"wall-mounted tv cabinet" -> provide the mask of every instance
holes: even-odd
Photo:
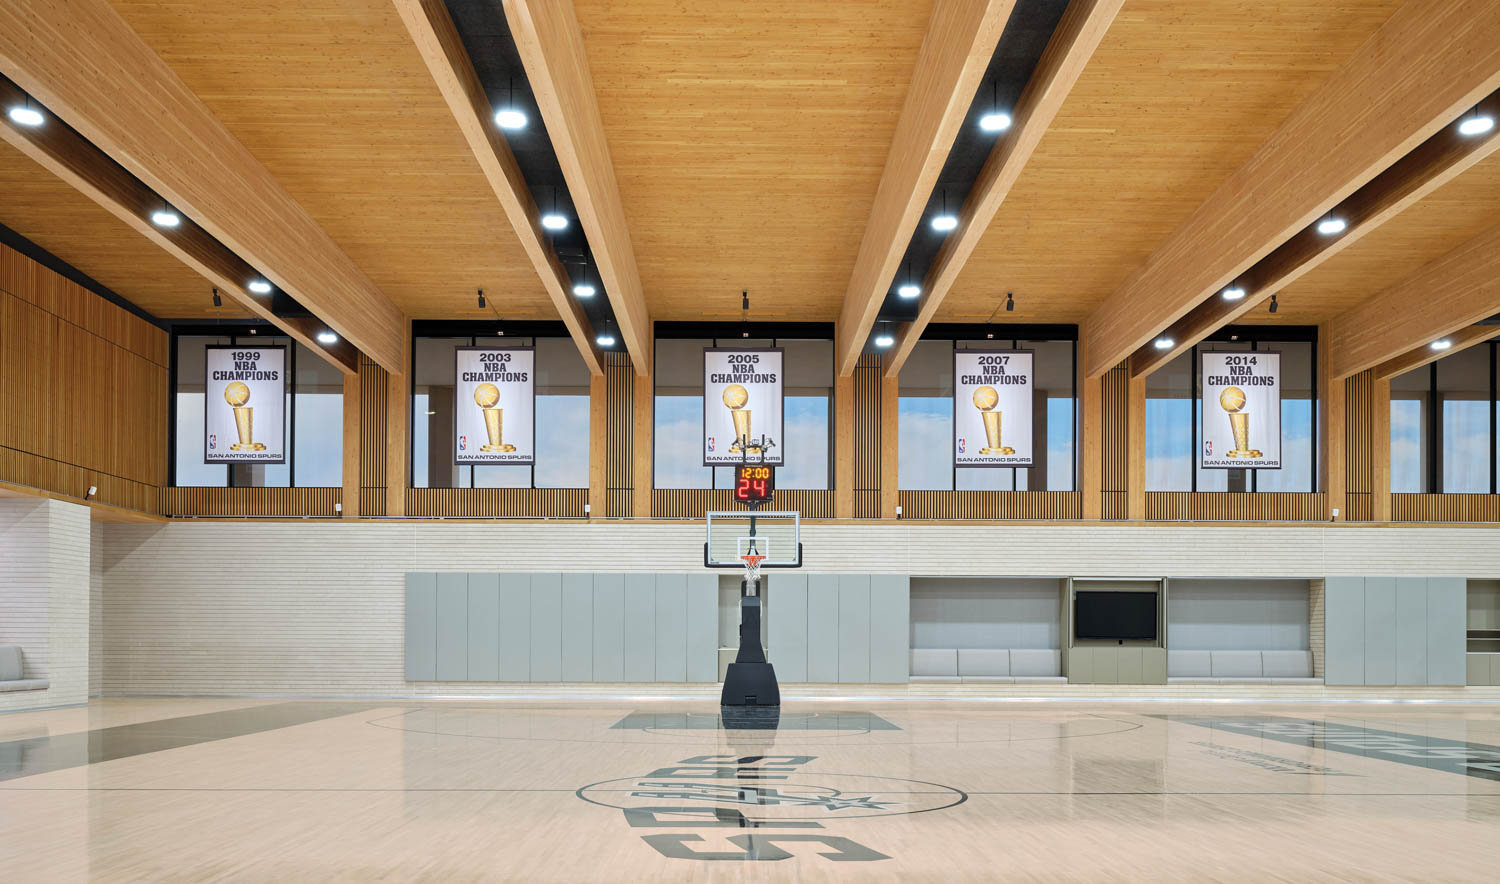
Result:
[[[1069,580],[1064,607],[1065,671],[1070,683],[1099,684],[1165,684],[1167,680],[1167,655],[1165,646],[1167,593],[1164,580],[1153,578],[1076,578]]]

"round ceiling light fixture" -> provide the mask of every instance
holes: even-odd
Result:
[[[271,284],[263,278],[257,278],[248,284],[249,291],[256,294],[269,294],[273,291]]]
[[[898,295],[904,299],[912,299],[918,297],[921,291],[919,286],[911,283],[907,283],[900,286],[897,291]]]
[[[525,113],[513,107],[498,110],[494,117],[496,125],[505,130],[512,131],[523,129],[527,125],[528,119]]]
[[[979,121],[979,125],[982,131],[994,133],[1005,131],[1011,126],[1012,120],[1009,114],[1001,112],[990,112],[982,116]]]
[[[1237,286],[1233,286],[1224,289],[1221,294],[1223,299],[1227,301],[1237,301],[1242,299],[1246,296],[1246,292],[1244,288]]]
[[[1451,340],[1447,339],[1442,339],[1431,342],[1430,348],[1436,351],[1444,351],[1449,349],[1453,346]]]
[[[339,338],[334,332],[326,330],[317,334],[316,340],[320,343],[326,345],[331,345],[337,343]]]
[[[152,213],[151,218],[152,222],[160,227],[170,228],[174,228],[180,225],[181,219],[177,213],[169,208],[163,208]]]
[[[42,125],[45,119],[41,111],[30,105],[28,96],[21,105],[13,106],[8,110],[8,117],[14,122],[20,125],[35,127]]]
[[[1481,114],[1476,106],[1471,113],[1460,122],[1458,130],[1464,136],[1478,136],[1489,132],[1494,128],[1495,122],[1493,116],[1486,114]]]
[[[1317,226],[1317,230],[1320,234],[1327,235],[1333,235],[1341,233],[1347,228],[1347,223],[1341,218],[1335,217],[1330,215],[1319,222]]]
[[[596,290],[593,285],[586,283],[578,283],[573,286],[573,292],[577,297],[584,298],[591,298],[596,294]]]
[[[1155,348],[1159,350],[1165,350],[1170,349],[1175,345],[1175,341],[1168,337],[1160,337],[1154,341]]]

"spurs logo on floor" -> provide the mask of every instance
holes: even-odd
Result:
[[[643,841],[666,857],[707,861],[776,861],[794,857],[799,847],[835,862],[881,861],[889,856],[845,836],[805,831],[848,820],[940,810],[960,804],[968,797],[957,789],[925,782],[872,775],[817,773],[805,770],[817,757],[801,755],[763,756],[703,755],[687,758],[644,775],[595,783],[577,790],[579,797],[594,804],[620,809],[631,828],[689,830],[642,835]],[[734,836],[724,832],[722,844],[706,843],[701,829],[751,830]]]

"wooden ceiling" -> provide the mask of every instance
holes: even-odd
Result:
[[[739,318],[741,289],[749,289],[756,319],[833,321],[839,312],[929,17],[930,0],[775,0],[748,4],[706,0],[574,0],[648,304],[655,320]]]
[[[296,2],[227,4],[213,0],[113,0],[120,13],[388,297],[413,318],[480,318],[495,312],[478,310],[475,289],[483,288],[491,304],[504,317],[554,319],[557,314],[390,0],[300,0]]]
[[[1015,292],[1016,312],[1003,315],[1007,321],[1080,322],[1262,144],[1285,116],[1386,20],[1401,0],[1284,0],[1252,4],[1199,0],[1128,0],[940,310],[936,321],[984,321],[1010,291]]]
[[[212,307],[211,283],[128,226],[124,222],[6,142],[0,143],[0,222],[151,314],[161,317],[185,318],[245,316],[249,313],[226,294],[221,308]]]

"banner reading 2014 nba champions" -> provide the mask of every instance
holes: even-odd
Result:
[[[955,350],[954,355],[954,465],[962,467],[1030,467],[1034,465],[1033,428],[1034,356],[1033,351],[1011,350]]]
[[[456,350],[455,400],[454,405],[455,429],[455,464],[532,465],[535,457],[535,350],[530,347],[461,347]]]
[[[729,465],[746,461],[783,465],[783,350],[775,348],[704,348],[704,465]]]
[[[277,464],[285,462],[285,347],[228,346],[212,345],[206,348],[205,413],[205,463],[263,463]]]
[[[1280,353],[1264,351],[1208,352],[1201,352],[1201,466],[1205,469],[1281,469],[1281,422]]]

